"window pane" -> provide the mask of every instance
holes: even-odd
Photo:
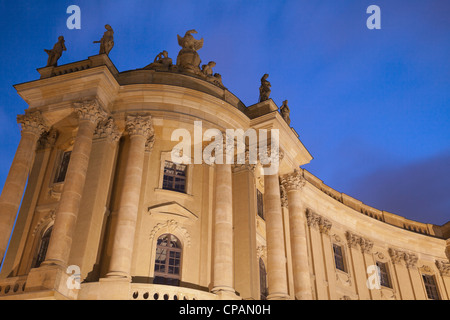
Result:
[[[68,152],[64,152],[60,163],[58,167],[57,172],[55,176],[54,183],[59,183],[64,181],[66,176],[67,170],[69,164],[71,153],[71,151],[66,151]]]

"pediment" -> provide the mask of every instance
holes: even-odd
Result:
[[[167,216],[175,216],[180,218],[194,221],[198,220],[198,216],[194,214],[194,213],[178,203],[178,202],[173,201],[169,202],[155,205],[148,208],[148,213],[152,216],[163,218],[167,218]]]

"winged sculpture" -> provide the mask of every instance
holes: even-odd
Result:
[[[183,49],[187,49],[191,50],[196,51],[202,48],[203,46],[204,39],[196,40],[193,36],[192,34],[197,34],[197,30],[192,29],[192,30],[187,31],[184,36],[185,37],[179,37],[181,36],[177,35],[178,39],[178,43]]]

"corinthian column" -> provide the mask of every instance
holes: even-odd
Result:
[[[267,260],[268,299],[289,299],[287,281],[286,260],[284,238],[282,213],[281,204],[279,179],[278,174],[264,174],[264,206],[266,226]]]
[[[215,164],[215,196],[214,219],[214,250],[213,265],[214,269],[213,282],[214,288],[211,290],[216,293],[221,292],[226,292],[235,293],[234,287],[233,244],[233,211],[232,188],[232,171],[231,164],[226,163],[225,158],[222,164]],[[224,148],[227,148],[226,139],[224,134]]]
[[[0,262],[5,252],[14,223],[15,218],[21,201],[28,176],[31,169],[37,142],[43,132],[47,130],[46,126],[40,112],[35,112],[17,116],[17,122],[22,125],[21,138],[13,161],[2,192],[0,198]]]
[[[296,170],[293,173],[282,176],[282,182],[287,193],[288,198],[289,214],[290,236],[292,250],[293,272],[295,297],[299,300],[308,300],[312,299],[311,282],[308,261],[307,246],[305,209],[301,200],[301,188],[305,185],[305,181],[300,172]]]
[[[152,139],[154,133],[152,125],[151,116],[127,116],[126,122],[126,126],[130,139],[130,147],[128,152],[122,192],[120,198],[115,237],[113,241],[112,253],[107,278],[115,278],[131,280],[131,265],[139,202],[140,196],[144,162],[144,157],[147,141]]]
[[[75,228],[80,205],[81,198],[85,184],[86,176],[92,145],[92,141],[95,130],[99,121],[106,117],[106,113],[101,109],[96,100],[92,100],[73,104],[79,116],[79,125],[65,179],[64,185],[59,204],[56,211],[55,220],[45,260],[41,265],[58,265],[64,267],[67,265],[72,243],[73,235]]]

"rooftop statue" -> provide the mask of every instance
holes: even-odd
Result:
[[[65,41],[63,36],[58,36],[58,41],[51,50],[45,49],[44,50],[48,55],[47,66],[46,64],[47,67],[51,66],[55,67],[57,66],[57,62],[62,55],[62,52],[67,50],[65,46]]]
[[[177,66],[179,67],[180,71],[190,73],[197,75],[201,74],[200,66],[201,60],[197,52],[197,51],[203,47],[203,37],[200,41],[195,39],[192,34],[196,34],[198,32],[195,30],[190,30],[186,32],[184,38],[177,35],[178,39],[178,43],[182,48],[179,52],[177,59]]]
[[[287,104],[288,102],[288,100],[284,100],[286,101],[283,101],[282,106],[280,108],[280,112],[283,118],[289,126],[290,124],[290,110]]]
[[[164,51],[161,52],[155,57],[154,62],[145,67],[144,69],[151,69],[161,71],[169,71],[173,67],[172,63],[172,59],[168,57],[168,52],[164,50]]]
[[[216,66],[216,63],[214,61],[210,61],[208,64],[204,65],[202,65],[202,71],[204,75],[209,76],[213,76],[213,72],[212,68]]]
[[[104,32],[103,36],[100,41],[95,41],[92,43],[100,43],[100,47],[99,54],[106,54],[108,55],[114,45],[114,37],[113,39],[114,32],[111,26],[107,24],[106,23],[105,28],[107,31]]]
[[[264,74],[262,78],[261,79],[261,84],[260,89],[259,87],[260,93],[259,102],[261,102],[269,99],[269,98],[271,91],[271,85],[269,81],[267,81],[268,76],[269,76],[268,74]]]

